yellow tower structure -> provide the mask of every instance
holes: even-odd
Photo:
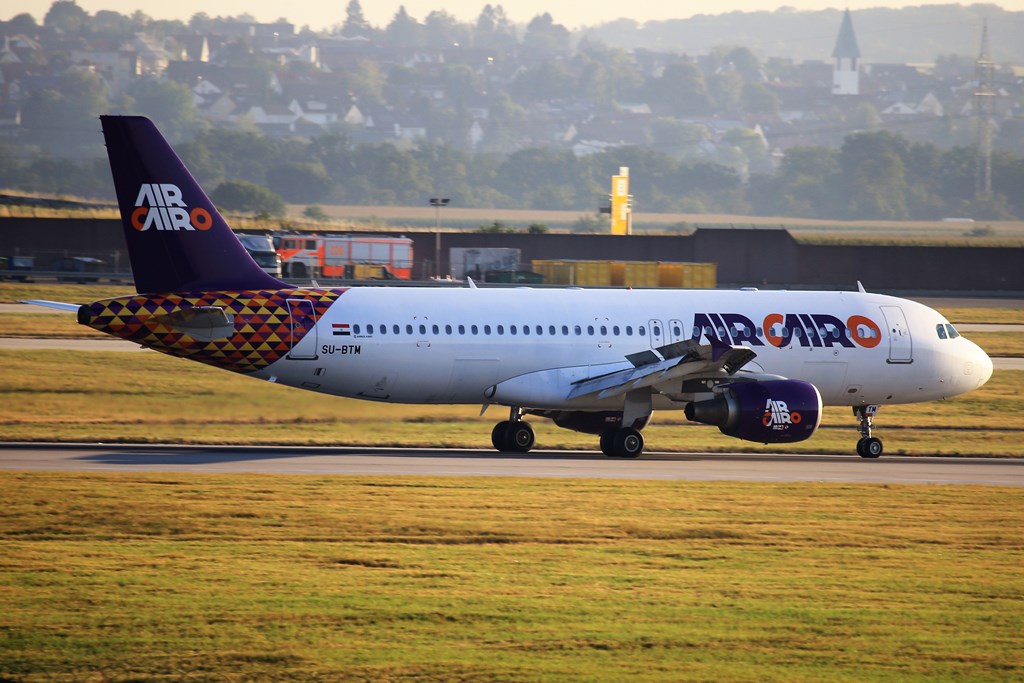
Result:
[[[618,235],[630,235],[632,230],[632,204],[629,192],[629,167],[620,167],[619,174],[612,177],[612,190],[610,199],[611,233]]]

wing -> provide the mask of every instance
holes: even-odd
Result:
[[[485,404],[489,403],[559,409],[599,405],[607,399],[613,399],[632,391],[654,386],[669,381],[702,378],[721,378],[731,376],[757,355],[747,347],[734,347],[715,341],[703,346],[689,340],[626,356],[625,361],[606,366],[610,371],[596,374],[592,366],[561,367],[529,373],[508,379],[493,386],[485,392]]]
[[[707,374],[720,375],[732,375],[757,355],[750,348],[729,346],[716,340],[707,345],[700,345],[691,339],[630,355],[626,357],[634,367],[574,382],[567,396],[569,400],[594,395],[599,399],[611,398],[634,390],[652,386],[666,381]]]

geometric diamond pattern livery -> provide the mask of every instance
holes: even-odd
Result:
[[[194,360],[241,373],[250,373],[268,366],[286,355],[311,330],[318,320],[345,290],[341,289],[303,289],[270,291],[213,292],[155,295],[129,295],[95,302],[79,313],[79,322],[102,332],[123,338],[171,355]],[[233,323],[233,331],[212,340],[199,339],[169,324],[167,317],[196,307],[222,308]],[[289,306],[288,302],[297,300],[303,304]]]

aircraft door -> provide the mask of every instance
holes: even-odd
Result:
[[[288,299],[287,303],[289,314],[290,336],[290,351],[288,355],[288,359],[305,360],[312,360],[317,358],[317,351],[318,335],[316,325],[317,320],[314,305],[312,301],[301,299]]]
[[[649,320],[649,335],[651,348],[657,348],[665,345],[664,327],[661,320]]]
[[[904,313],[899,306],[883,306],[880,307],[887,324],[887,333],[889,337],[889,363],[913,363],[912,348],[912,337]]]

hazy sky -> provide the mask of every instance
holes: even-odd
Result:
[[[900,7],[932,3],[895,0],[790,0],[784,3],[773,0],[727,0],[723,2],[702,2],[686,0],[676,3],[659,0],[590,0],[586,2],[553,3],[545,0],[413,0],[360,0],[366,17],[374,26],[383,27],[389,22],[400,5],[404,4],[410,15],[421,21],[429,11],[444,9],[463,21],[473,21],[487,2],[503,5],[508,16],[516,23],[525,23],[538,14],[550,11],[555,21],[571,28],[597,24],[624,17],[639,21],[685,18],[697,14],[718,14],[733,11],[771,11],[783,6],[804,10],[848,7],[852,10],[881,6]],[[194,12],[205,11],[210,15],[233,16],[247,12],[261,21],[272,21],[282,16],[298,26],[308,25],[315,30],[343,23],[348,0],[295,0],[288,2],[265,0],[222,0],[212,3],[207,0],[78,0],[79,5],[91,14],[102,8],[128,14],[139,9],[153,18],[187,20]],[[53,0],[15,0],[3,3],[0,18],[7,19],[19,13],[28,12],[41,22]],[[1003,0],[995,3],[1006,9],[1024,10],[1024,0]]]

